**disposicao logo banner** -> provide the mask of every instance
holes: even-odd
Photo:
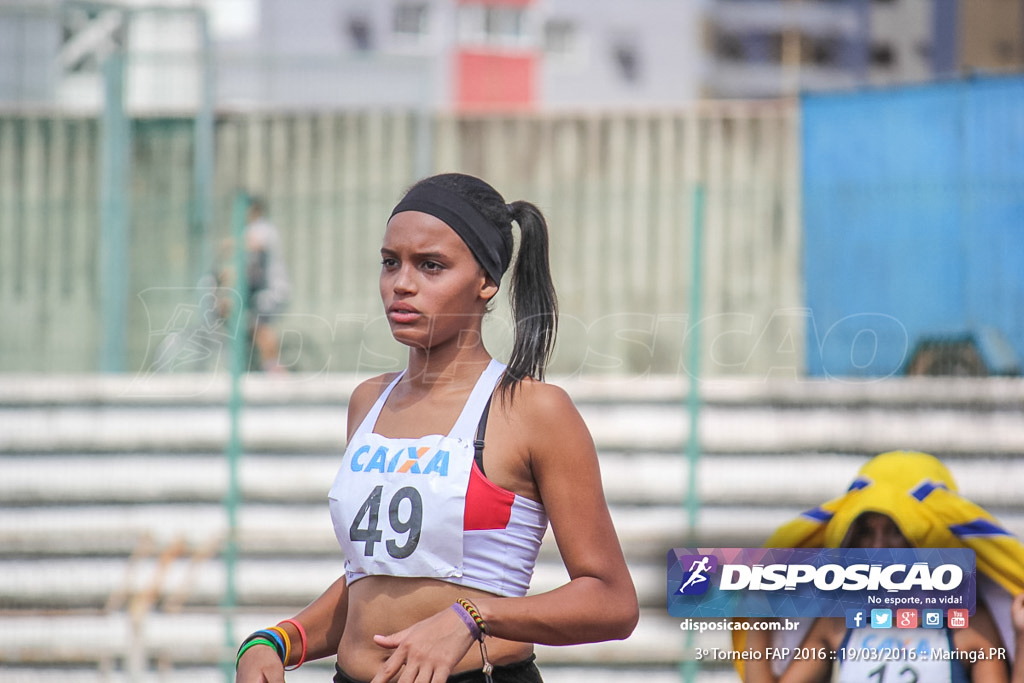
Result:
[[[849,610],[896,609],[966,609],[974,615],[976,588],[975,552],[968,549],[860,549],[729,548],[688,549],[671,549],[668,554],[667,593],[668,613],[674,617],[844,617]]]

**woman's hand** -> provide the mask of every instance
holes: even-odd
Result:
[[[475,641],[467,626],[452,609],[447,609],[394,634],[373,636],[375,643],[381,647],[393,650],[392,654],[381,666],[371,683],[387,683],[401,673],[397,683],[444,683],[454,668],[466,654]]]
[[[1012,623],[1018,639],[1024,637],[1024,592],[1015,596],[1012,601],[1011,610]]]
[[[255,645],[247,650],[238,662],[235,679],[236,683],[284,683],[284,668],[282,662],[273,648],[262,645]]]

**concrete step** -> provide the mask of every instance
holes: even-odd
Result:
[[[153,453],[0,455],[0,500],[7,506],[126,504],[189,502],[217,503],[224,500],[228,485],[229,468],[224,454]],[[834,453],[766,454],[706,454],[699,460],[697,491],[702,504],[776,505],[781,504],[817,505],[827,495],[840,496],[867,456]],[[336,472],[340,454],[279,454],[243,455],[239,471],[242,499],[250,503],[308,504],[323,503]],[[606,496],[611,504],[680,504],[689,493],[688,460],[680,453],[603,451],[599,454]],[[982,505],[995,508],[1023,505],[1017,483],[1024,480],[1024,460],[965,455],[945,459],[964,495]]]
[[[128,556],[149,539],[159,548],[181,541],[194,550],[220,543],[227,533],[227,514],[222,506],[211,504],[153,505],[129,506],[14,508],[0,509],[0,545],[7,555],[37,555]],[[289,506],[247,505],[238,511],[238,546],[242,554],[270,556],[334,556],[339,553],[330,518],[324,505]],[[687,536],[686,510],[677,506],[617,506],[611,510],[624,551],[633,557],[660,558],[672,547],[680,547]],[[746,541],[759,544],[775,527],[803,511],[798,507],[752,509],[741,507],[706,507],[701,510],[695,536],[702,545],[744,547]],[[549,528],[541,553],[554,552],[553,538]],[[1012,529],[1020,529],[1021,518],[1015,517],[1002,520]]]
[[[226,571],[222,558],[194,557],[184,545],[177,548],[154,548],[154,553],[143,557],[83,557],[55,559],[37,559],[0,558],[0,610],[131,609],[144,607],[175,614],[183,609],[212,608],[224,603]],[[238,604],[244,607],[277,606],[296,611],[314,599],[344,572],[340,554],[333,557],[284,557],[274,558],[242,557],[235,565],[235,588]],[[663,557],[660,563],[633,561],[630,568],[642,604],[651,607],[665,606],[665,561]],[[531,594],[549,591],[569,581],[561,562],[538,563],[531,586]]]
[[[779,407],[917,406],[935,408],[1001,409],[1024,405],[1024,378],[1004,377],[980,378],[954,377],[892,377],[881,379],[817,379],[801,378],[718,377],[702,379],[697,386],[702,402],[708,405],[769,405]],[[227,374],[179,374],[23,375],[7,373],[0,384],[0,407],[92,405],[226,405],[232,387]],[[565,388],[577,404],[684,403],[690,382],[685,374],[673,375],[598,375],[550,376],[547,381]],[[269,375],[256,373],[243,376],[240,386],[247,402],[254,405],[332,404],[344,407],[352,390],[370,375],[332,374],[299,375]]]
[[[148,672],[130,672],[99,669],[95,665],[81,668],[62,667],[50,670],[22,667],[3,667],[3,679],[5,683],[224,683],[224,673],[216,667],[164,668]],[[578,665],[541,662],[544,683],[618,683],[636,681],[647,683],[680,683],[682,679],[678,664],[648,665]],[[333,663],[312,663],[287,674],[287,683],[324,683],[331,680]],[[720,663],[712,670],[707,664],[698,672],[696,683],[735,683],[739,680],[734,670]]]
[[[1021,455],[1024,438],[1024,412],[1018,408],[980,411],[883,407],[778,409],[769,407],[732,407],[708,405],[702,409],[699,423],[701,450],[707,453],[793,453],[822,452],[875,453],[905,446],[938,454],[982,454],[1007,457]],[[222,450],[229,437],[228,409],[214,406],[150,407],[97,406],[59,408],[6,408],[0,411],[0,453],[23,454],[54,452],[145,452],[149,451],[212,452]],[[345,411],[335,406],[314,405],[289,407],[251,405],[245,408],[240,419],[241,440],[249,452],[340,452],[346,440]],[[678,452],[688,438],[688,420],[682,405],[668,404],[580,405],[580,410],[599,448],[605,450]]]
[[[904,446],[941,454],[984,454],[1019,457],[1024,449],[1024,379],[942,380],[895,379],[873,382],[759,382],[732,380],[702,382],[699,388],[704,404],[699,425],[704,453],[804,453],[809,452],[874,453]],[[222,449],[229,435],[225,377],[209,376],[157,376],[148,384],[131,377],[69,379],[66,388],[56,378],[32,379],[7,378],[0,386],[0,453],[26,454],[41,452],[141,452],[152,451],[215,452]],[[345,442],[345,401],[356,379],[346,376],[280,380],[256,375],[245,378],[247,403],[241,417],[241,432],[247,451],[338,452]],[[563,379],[602,450],[677,452],[688,437],[688,420],[683,406],[684,388],[680,378],[647,378],[630,380]]]
[[[128,612],[93,613],[85,612],[56,615],[10,612],[0,612],[0,663],[37,664],[64,666],[127,660],[141,653],[167,666],[209,665],[233,656],[234,648],[225,647],[225,617],[215,611],[188,611],[176,614],[155,612],[146,615],[144,622],[134,621]],[[663,609],[642,610],[640,622],[632,635],[625,640],[568,647],[537,646],[538,664],[602,666],[645,666],[670,665],[693,656],[693,647],[728,648],[729,638],[726,632],[708,632],[695,636],[692,646],[686,647],[687,634],[680,630],[680,620],[668,617]],[[244,610],[234,617],[231,643],[237,643],[249,633],[281,619],[282,612]]]
[[[88,516],[50,508],[30,517],[21,511],[0,515],[0,546],[6,549],[0,564],[0,608],[100,608],[122,594],[121,602],[140,594],[151,603],[218,605],[224,590],[224,568],[219,558],[222,550],[223,508],[211,506],[166,508],[145,506],[129,519],[115,510],[93,510]],[[279,508],[243,509],[240,515],[240,553],[236,576],[240,601],[244,604],[305,604],[344,571],[329,520],[320,507],[310,507],[284,514]],[[675,507],[613,508],[613,519],[644,605],[664,604],[664,562],[668,549],[693,545],[704,547],[758,547],[773,529],[798,513],[793,509],[707,508],[701,511],[694,542],[686,530],[686,511]],[[565,582],[566,578],[550,531],[542,547],[534,587],[542,591]],[[1002,518],[1011,531],[1024,536],[1024,513]]]

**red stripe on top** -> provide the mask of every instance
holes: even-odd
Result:
[[[514,493],[498,486],[486,478],[474,461],[467,490],[464,517],[464,530],[476,530],[503,529],[507,527],[515,497]]]

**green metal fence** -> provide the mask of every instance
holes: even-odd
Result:
[[[0,339],[0,371],[78,372],[111,369],[152,372],[155,351],[168,334],[194,323],[203,291],[199,283],[229,230],[231,197],[238,189],[263,195],[282,235],[292,288],[291,307],[279,323],[287,365],[306,371],[380,371],[401,363],[376,300],[377,249],[390,208],[404,189],[424,172],[458,170],[483,175],[511,199],[531,199],[548,214],[552,235],[552,258],[563,316],[553,372],[675,372],[683,367],[690,280],[690,187],[706,187],[706,250],[703,299],[704,371],[709,374],[796,374],[803,366],[803,316],[786,314],[801,305],[796,110],[790,102],[701,104],[681,111],[503,116],[424,115],[410,111],[372,111],[218,114],[208,139],[193,117],[129,117],[120,131],[110,121],[56,114],[0,114],[0,302],[5,330]],[[499,353],[505,341],[505,309],[496,310],[488,330]],[[123,279],[109,268],[123,261]],[[123,220],[123,230],[111,230],[110,221]]]

